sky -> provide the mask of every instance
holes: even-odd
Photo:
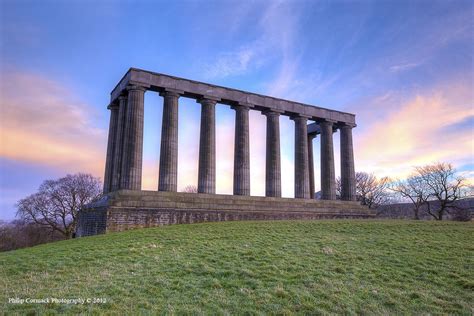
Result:
[[[87,172],[103,179],[109,114],[110,92],[129,68],[134,67],[296,101],[356,114],[357,127],[353,131],[356,171],[373,172],[376,176],[405,177],[417,166],[437,162],[451,162],[461,175],[474,182],[474,1],[388,1],[226,1],[205,1],[17,0],[0,0],[0,219],[9,220],[15,217],[15,202],[35,192],[43,181],[78,172]],[[180,98],[179,121],[178,189],[197,184],[200,105],[191,99]],[[145,95],[145,119],[143,189],[157,190],[163,97],[148,91]],[[217,193],[228,194],[232,192],[234,113],[227,105],[218,105],[216,109]],[[265,117],[256,111],[250,111],[251,195],[264,195],[265,149]],[[294,197],[294,122],[281,116],[282,196]],[[319,137],[314,142],[316,190],[319,190]],[[334,137],[336,172],[339,176],[339,132]]]

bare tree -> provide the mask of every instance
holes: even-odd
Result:
[[[366,205],[370,208],[375,208],[379,205],[388,203],[390,199],[390,195],[388,191],[388,185],[390,181],[388,177],[386,177],[379,179],[373,174],[369,174],[364,172],[357,172],[356,175],[356,191],[358,199],[360,200],[362,205]]]
[[[93,175],[78,173],[80,174],[71,175],[55,180],[50,180],[44,181],[39,188],[38,192],[31,195],[21,200],[17,204],[17,217],[29,223],[35,223],[61,233],[67,238],[71,238],[75,230],[77,218],[77,212],[85,205],[98,199],[101,194],[101,183],[99,179],[92,176]]]
[[[410,200],[413,203],[414,219],[418,220],[420,219],[419,214],[420,210],[423,205],[428,205],[431,194],[430,188],[425,184],[422,178],[418,175],[413,174],[405,180],[399,180],[393,183],[390,187],[391,190],[401,195],[402,198]]]
[[[183,192],[190,193],[197,193],[197,187],[194,185],[186,185],[188,186],[184,187]]]
[[[429,188],[431,199],[439,202],[439,205],[428,203],[428,208],[427,212],[434,218],[437,220],[442,220],[445,213],[449,213],[451,209],[456,209],[455,202],[461,197],[463,189],[467,187],[465,178],[456,176],[456,171],[450,163],[436,163],[433,164],[415,168],[416,174],[421,180],[424,186]],[[433,210],[431,209],[432,205],[437,208]]]
[[[473,198],[474,196],[474,185],[470,184],[466,184],[463,188],[461,195],[461,198]]]
[[[379,205],[386,204],[391,200],[391,196],[388,190],[390,179],[386,177],[379,179],[373,174],[364,172],[356,172],[356,192],[357,200],[360,201],[362,205],[366,205],[370,208],[375,208]],[[341,180],[339,176],[336,180],[336,193],[339,197],[341,194]]]

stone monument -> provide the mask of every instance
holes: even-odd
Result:
[[[342,112],[195,81],[138,69],[130,68],[112,92],[109,107],[110,119],[104,181],[104,196],[100,201],[90,204],[78,213],[77,237],[141,227],[210,221],[344,218],[363,218],[374,217],[374,213],[356,202],[352,130],[355,126],[355,115]],[[198,181],[197,185],[198,193],[186,193],[177,191],[178,153],[178,110],[180,98],[192,98],[201,104]],[[144,95],[147,91],[158,92],[163,98],[163,115],[159,169],[159,179],[157,191],[141,191],[144,112]],[[217,104],[225,104],[235,110],[235,138],[233,186],[233,195],[216,194],[215,108]],[[266,118],[266,144],[265,197],[250,196],[249,110],[260,111]],[[288,116],[295,122],[295,198],[281,198],[281,168],[279,119],[282,114]],[[321,138],[321,200],[314,200],[313,140],[318,134]],[[336,200],[335,171],[333,133],[340,131],[341,180],[342,188],[340,200]]]

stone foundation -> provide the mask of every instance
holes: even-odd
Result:
[[[209,194],[183,193],[152,191],[142,191],[120,190],[108,194],[102,200],[90,205],[79,212],[76,236],[80,237],[131,229],[176,224],[240,220],[305,220],[343,218],[370,218],[375,217],[375,213],[357,202],[264,197]]]

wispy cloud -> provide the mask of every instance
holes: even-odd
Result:
[[[468,163],[472,160],[474,152],[474,126],[462,124],[474,114],[473,96],[468,83],[461,82],[459,83],[449,83],[434,90],[427,91],[418,94],[406,102],[400,105],[398,110],[383,119],[372,121],[361,118],[362,124],[369,125],[362,133],[356,136],[356,156],[359,170],[374,172],[380,175],[395,176],[402,177],[408,174],[414,166],[441,161],[451,162],[458,166]],[[458,126],[454,132],[452,126]]]
[[[255,26],[255,39],[241,44],[234,50],[219,53],[216,58],[204,66],[206,77],[211,78],[222,78],[246,74],[257,69],[271,60],[279,60],[282,58],[291,57],[289,53],[294,42],[294,38],[299,14],[291,4],[283,1],[273,1],[264,7],[257,24]],[[287,62],[284,59],[283,63]]]
[[[69,90],[61,84],[39,75],[17,71],[1,74],[6,80],[0,80],[1,123],[0,128],[0,157],[40,165],[54,166],[67,172],[90,172],[102,178],[106,133],[102,130],[91,125],[89,113],[93,110],[81,101]]]
[[[255,62],[254,59],[257,54],[258,50],[254,47],[245,47],[247,48],[242,48],[238,51],[234,52],[228,52],[220,54],[214,64],[210,64],[205,66],[205,77],[210,78],[221,78],[243,74],[252,69],[258,67],[258,63]]]
[[[273,77],[264,85],[265,89],[264,93],[273,96],[303,102],[313,103],[316,96],[326,92],[341,76],[341,72],[336,72],[329,75],[322,70],[323,66],[326,61],[318,62],[320,52],[315,53],[314,60],[308,63],[306,52],[306,45],[302,35],[304,31],[304,20],[305,16],[311,8],[307,5],[299,2],[290,2],[278,1],[272,3],[263,13],[259,25],[261,26],[263,34],[262,38],[269,43],[269,56],[274,56],[272,61],[275,71]]]
[[[406,71],[414,68],[420,65],[422,63],[420,62],[414,62],[410,63],[403,63],[395,65],[389,67],[389,70],[392,72],[397,72]]]
[[[209,79],[221,79],[238,76],[250,76],[261,70],[265,71],[265,76],[269,79],[261,84],[260,92],[273,96],[304,102],[308,102],[315,96],[323,92],[337,81],[340,74],[323,75],[321,69],[313,67],[309,69],[302,65],[306,44],[300,40],[303,27],[303,16],[307,11],[308,5],[298,2],[272,1],[258,8],[260,13],[255,24],[253,40],[242,43],[232,50],[218,53],[216,57],[203,66],[205,77]]]
[[[465,179],[467,185],[472,186],[474,186],[474,170],[470,170],[466,171],[462,171],[458,172],[458,176],[459,176]]]
[[[298,48],[300,53],[295,53],[294,49],[297,39],[297,32],[299,20],[300,10],[290,3],[280,1],[278,2],[273,2],[263,13],[259,24],[262,29],[264,40],[268,42],[272,50],[277,56],[277,61],[276,65],[278,70],[275,77],[267,84],[267,93],[273,96],[277,96],[281,97],[289,91],[297,82],[295,79],[299,71],[300,58],[303,48],[300,44]]]

